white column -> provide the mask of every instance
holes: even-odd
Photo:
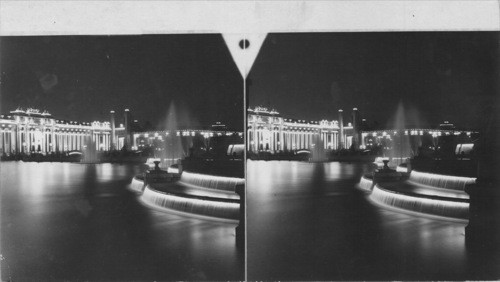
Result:
[[[3,129],[0,134],[0,146],[1,146],[0,150],[3,154],[5,151],[4,138],[4,134]]]
[[[51,133],[51,141],[52,145],[51,148],[51,152],[54,152],[55,150],[56,143],[55,139],[55,135],[54,128],[52,128]]]
[[[46,143],[47,145],[46,138],[46,134],[45,130],[42,130],[42,143],[41,148],[42,152],[46,152]]]
[[[294,149],[296,148],[296,133],[297,132],[293,131],[291,133],[291,148]]]
[[[260,130],[258,129],[256,129],[256,143],[255,141],[256,147],[256,151],[259,151],[260,149]]]
[[[16,138],[15,151],[17,152],[21,152],[21,144],[22,146],[20,135],[21,135],[21,131],[19,127],[20,126],[16,126]]]
[[[8,147],[10,153],[12,151],[12,147],[13,133],[12,129],[10,129],[9,135],[8,139],[9,137],[9,145]]]

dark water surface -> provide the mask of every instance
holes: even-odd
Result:
[[[0,166],[1,172],[1,254],[3,258],[1,272],[3,280],[46,280],[51,279],[92,280],[242,280],[244,271],[242,253],[235,248],[234,224],[192,218],[155,211],[140,205],[136,195],[126,189],[131,177],[140,171],[139,166],[129,165],[107,164],[87,165],[83,164],[3,162]]]
[[[369,170],[369,164],[328,163],[322,164],[282,161],[247,161],[247,240],[248,280],[445,280],[484,279],[477,265],[492,263],[491,261],[472,260],[466,255],[464,224],[403,214],[374,206],[363,193],[354,188],[363,172]]]

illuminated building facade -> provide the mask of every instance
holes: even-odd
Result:
[[[45,154],[55,152],[66,152],[76,150],[82,150],[88,146],[95,146],[96,150],[104,151],[111,149],[111,141],[110,137],[111,131],[110,122],[81,122],[62,120],[54,118],[49,112],[36,109],[29,108],[25,110],[19,108],[7,115],[0,115],[0,152],[3,154],[26,153],[24,154],[38,153]],[[118,131],[123,131],[124,128],[117,128]]]
[[[413,141],[414,150],[415,149],[421,146],[424,139],[428,139],[434,146],[436,146],[440,137],[451,136],[458,136],[460,135],[465,136],[471,141],[477,137],[479,133],[477,131],[463,130],[457,130],[452,123],[445,121],[441,124],[440,124],[438,129],[409,127],[404,129],[393,129],[381,130],[363,131],[361,134],[361,142],[360,149],[369,148],[375,146],[384,146],[384,149],[390,149],[397,143],[398,143],[401,137]]]
[[[284,118],[275,110],[269,110],[263,107],[257,107],[253,109],[248,109],[247,126],[247,150],[251,152],[267,151],[273,153],[280,151],[311,150],[319,147],[328,150],[347,148],[351,147],[357,135],[351,122],[343,124],[343,111],[339,109],[339,118],[340,122],[336,120],[330,120],[312,121]],[[357,108],[352,111],[357,113]]]
[[[180,129],[173,131],[168,130],[141,132],[133,131],[132,123],[138,120],[133,121],[129,110],[125,108],[123,118],[124,124],[115,125],[115,112],[110,110],[110,121],[80,122],[56,119],[48,112],[30,108],[24,110],[19,108],[9,114],[0,116],[0,154],[8,155],[17,153],[30,154],[36,153],[47,154],[58,152],[82,151],[91,146],[97,151],[119,150],[123,148],[131,150],[139,150],[146,146],[153,146],[170,136],[181,137],[176,139],[183,140],[182,145],[191,147],[193,139],[204,140],[208,147],[210,137],[223,136],[235,136],[242,139],[242,132],[227,131],[224,125],[218,122],[209,130]]]
[[[357,108],[353,108],[350,121],[346,123],[344,119],[344,114],[342,110],[338,110],[338,120],[330,120],[313,121],[285,118],[281,116],[276,110],[272,110],[262,107],[248,109],[247,124],[247,151],[252,152],[259,152],[266,151],[272,153],[283,151],[312,150],[318,147],[325,150],[353,149],[365,149],[374,146],[384,146],[390,149],[396,138],[401,135],[417,140],[414,145],[420,147],[422,138],[418,136],[431,137],[437,144],[437,139],[441,136],[459,135],[464,134],[469,137],[478,132],[470,131],[456,130],[453,125],[447,121],[440,125],[438,129],[410,128],[399,130],[392,129],[367,131],[363,129],[363,124],[367,121],[361,118]]]

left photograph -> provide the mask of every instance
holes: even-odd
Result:
[[[191,34],[186,35],[80,36],[20,36],[0,38],[1,81],[0,86],[0,132],[1,242],[1,281],[30,280],[245,280],[244,217],[244,83],[221,34]]]

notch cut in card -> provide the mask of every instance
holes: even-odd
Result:
[[[267,34],[224,34],[222,35],[234,61],[236,64],[243,78],[245,79],[250,71],[253,64],[258,54],[264,40]]]

